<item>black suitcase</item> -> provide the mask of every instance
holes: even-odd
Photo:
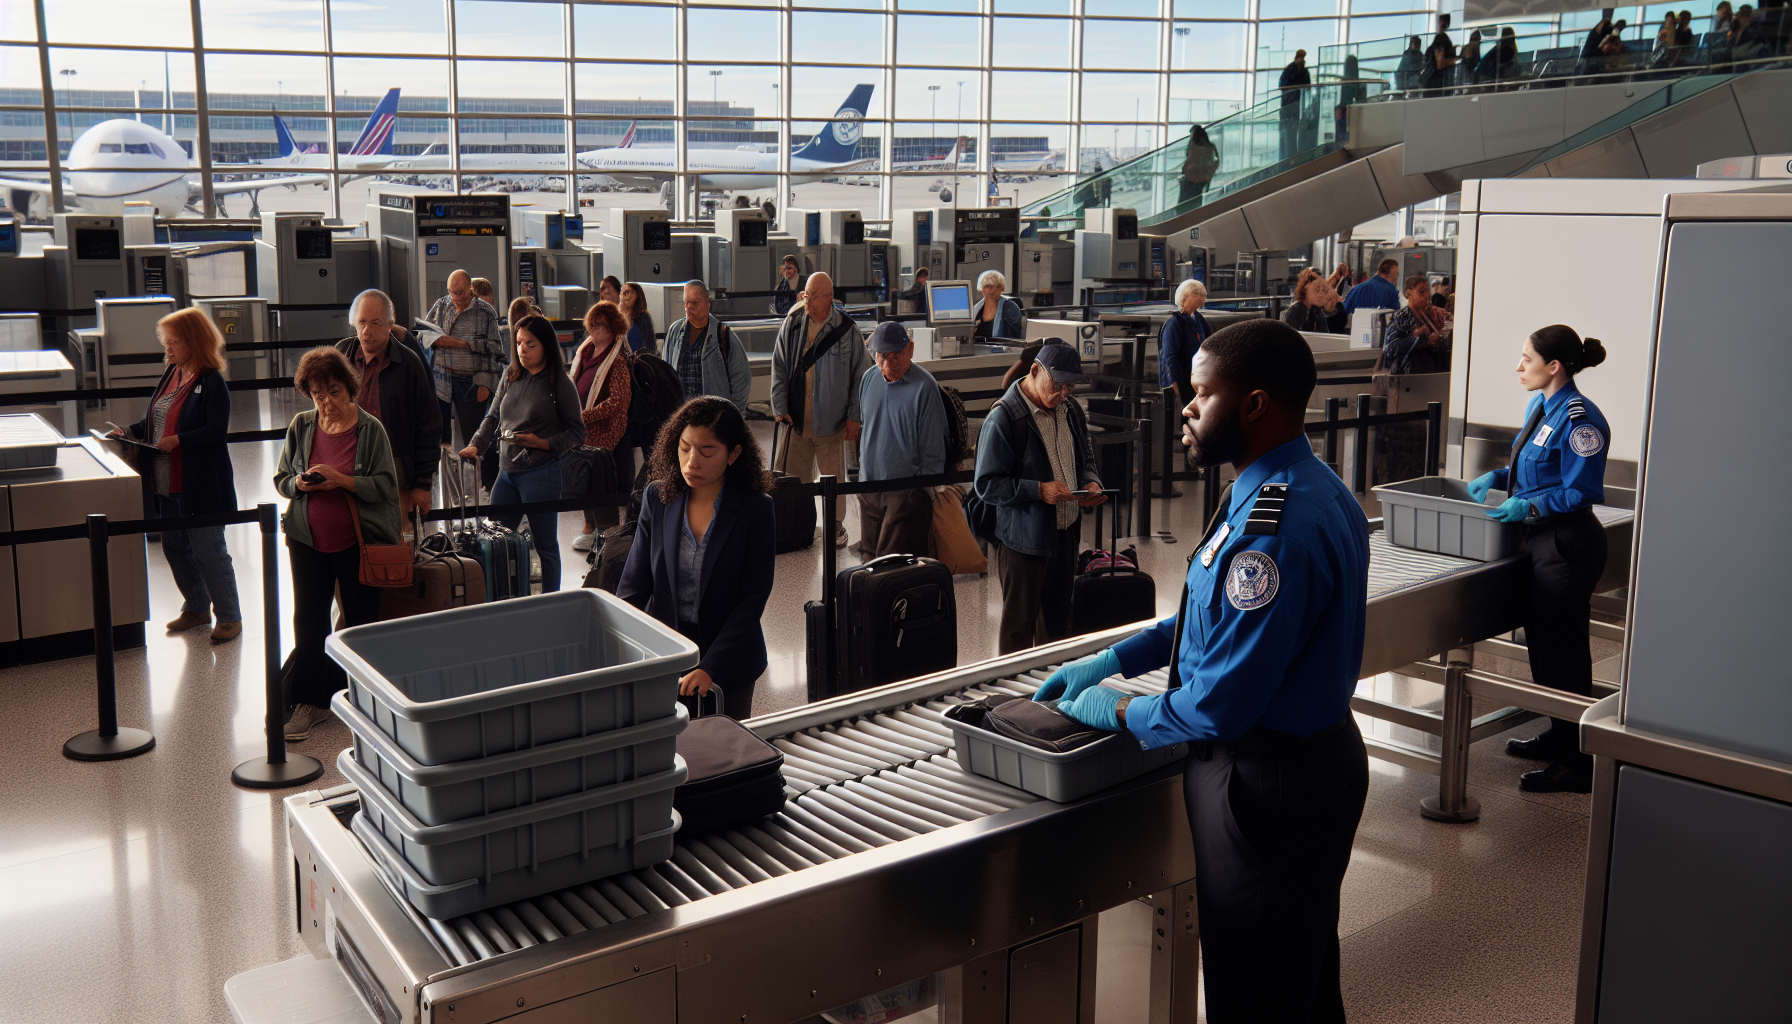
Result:
[[[818,518],[816,495],[805,490],[802,481],[799,477],[782,473],[781,466],[773,475],[773,496],[776,531],[775,549],[777,553],[806,549],[813,545]],[[780,423],[774,423],[774,459],[779,451],[778,434],[780,430],[789,431]]]
[[[1078,574],[1073,580],[1071,596],[1070,630],[1073,635],[1090,633],[1156,617],[1156,583],[1150,575],[1134,567],[1128,567],[1122,557],[1110,557],[1106,566],[1096,566]],[[1088,564],[1090,557],[1101,551],[1101,516],[1099,508],[1095,515],[1095,533],[1094,548],[1079,558],[1079,564]],[[1109,505],[1114,511],[1114,530],[1118,533],[1118,511],[1112,500],[1115,491],[1103,491],[1111,496]]]
[[[955,596],[951,571],[936,559],[904,554],[892,554],[837,572],[835,604],[838,625],[833,635],[835,671],[832,687],[817,694],[818,680],[812,675],[810,682],[811,699],[858,691],[955,667],[957,662],[957,629]],[[821,621],[820,604],[807,620],[812,651]]]
[[[692,720],[677,740],[677,751],[687,764],[687,781],[674,789],[673,804],[681,818],[680,832],[684,835],[696,835],[748,822],[779,812],[785,802],[785,782],[781,773],[783,754],[742,724],[719,713],[722,702],[721,687],[713,685],[705,698],[680,698],[692,712]],[[704,705],[711,706],[707,714],[702,711]]]

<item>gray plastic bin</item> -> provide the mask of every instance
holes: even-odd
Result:
[[[1389,542],[1400,547],[1482,561],[1497,560],[1518,553],[1524,542],[1524,525],[1501,523],[1486,515],[1506,499],[1505,491],[1489,491],[1491,505],[1479,503],[1469,497],[1466,481],[1443,477],[1424,477],[1374,487],[1373,491],[1383,507],[1383,523]]]
[[[419,764],[382,733],[340,691],[333,697],[331,709],[351,730],[355,760],[424,825],[439,825],[524,806],[667,771],[674,766],[678,738],[689,722],[688,711],[678,705],[674,715],[625,728],[447,765],[433,766]]]
[[[973,773],[1058,802],[1069,802],[1128,780],[1186,756],[1186,743],[1144,751],[1130,735],[1117,734],[1099,739],[1073,751],[1056,753],[1037,748],[975,725],[947,718],[946,723],[953,732],[959,764]]]
[[[419,765],[438,765],[479,758],[622,728],[674,715],[678,678],[698,665],[698,649],[693,642],[610,594],[596,589],[580,589],[472,606],[346,629],[328,636],[325,649],[348,672],[350,701]]]
[[[672,808],[673,791],[688,775],[682,758],[670,770],[645,778],[446,825],[426,826],[398,804],[344,749],[337,757],[337,769],[360,791],[361,809],[352,824],[395,889],[429,918],[454,917],[652,865],[670,858],[679,821]]]

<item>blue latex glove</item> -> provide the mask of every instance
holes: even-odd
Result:
[[[1532,514],[1532,506],[1528,500],[1516,497],[1507,499],[1503,504],[1493,511],[1486,513],[1489,517],[1504,523],[1521,523]]]
[[[1478,477],[1468,484],[1468,492],[1471,498],[1478,503],[1485,502],[1487,495],[1491,488],[1496,476],[1495,472],[1488,472]]]
[[[1101,685],[1085,689],[1076,699],[1057,703],[1057,710],[1076,721],[1097,729],[1113,732],[1121,731],[1116,711],[1119,702],[1128,695],[1118,690]]]
[[[1120,672],[1121,667],[1116,654],[1109,648],[1095,654],[1064,665],[1054,672],[1038,690],[1033,699],[1038,702],[1057,699],[1066,701],[1073,700],[1087,689]]]

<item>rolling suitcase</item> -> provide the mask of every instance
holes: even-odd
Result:
[[[481,603],[485,600],[484,571],[478,561],[461,553],[455,546],[451,533],[424,534],[421,513],[413,510],[416,541],[416,560],[413,567],[413,585],[408,588],[391,588],[382,591],[381,619],[387,620]]]
[[[455,547],[479,562],[484,574],[486,602],[526,596],[531,593],[531,552],[528,538],[478,515],[478,482],[467,488],[464,476],[461,480],[461,516],[453,535]],[[473,513],[467,516],[466,503],[468,493],[473,495]]]
[[[861,690],[955,667],[957,659],[957,621],[952,575],[945,565],[934,559],[905,554],[890,554],[861,565],[840,570],[836,578],[835,608],[838,620],[833,636],[835,670],[833,688],[816,695],[818,678],[811,676],[811,699]],[[817,630],[826,635],[820,603],[812,602],[817,610],[805,613],[813,650]]]
[[[779,430],[784,431],[783,457],[773,475],[773,496],[776,532],[775,551],[781,553],[809,548],[814,542],[817,523],[817,497],[805,490],[801,478],[782,472],[783,465],[787,463],[789,428],[774,422],[774,459],[780,448],[778,438]],[[832,543],[831,533],[827,540]]]
[[[677,752],[687,765],[687,780],[674,790],[673,805],[682,818],[681,834],[696,835],[756,820],[778,812],[785,802],[785,782],[782,773],[783,753],[742,724],[721,714],[722,688],[713,684],[704,698],[679,697],[691,711],[691,721],[677,739]]]
[[[1070,630],[1073,635],[1081,635],[1156,617],[1156,592],[1154,578],[1136,568],[1136,554],[1128,559],[1127,552],[1113,553],[1102,549],[1101,513],[1096,511],[1094,549],[1079,556],[1079,573],[1073,578],[1071,596]],[[1111,500],[1119,491],[1104,490],[1110,497],[1116,535],[1118,531],[1118,510]]]
[[[591,567],[585,578],[583,586],[603,590],[613,594],[617,592],[624,567],[636,534],[637,520],[630,521],[601,531],[601,542],[595,544],[589,560]]]

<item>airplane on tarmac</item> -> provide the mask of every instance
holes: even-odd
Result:
[[[193,207],[203,192],[189,165],[189,157],[180,144],[160,130],[130,118],[109,119],[91,127],[75,140],[62,164],[65,205],[75,212],[122,216],[126,201],[150,202],[161,217],[172,218]],[[13,209],[47,216],[51,186],[46,174],[42,178],[0,177],[0,191]],[[252,194],[271,187],[328,182],[326,175],[292,175],[241,181],[215,181],[213,195]]]
[[[518,171],[567,172],[564,153],[462,153],[460,161],[461,171]],[[421,153],[393,162],[388,169],[395,171],[445,171],[450,169],[446,142],[437,142],[430,145]],[[638,134],[638,121],[633,121],[614,150],[626,150],[633,146]]]
[[[401,89],[391,88],[370,114],[361,134],[349,149],[336,155],[338,168],[349,171],[375,171],[386,168],[399,159],[392,151]],[[252,161],[259,166],[290,168],[325,169],[329,167],[329,156],[324,147],[315,145],[307,149],[301,148],[286,122],[278,115],[273,115],[273,121],[279,148],[278,156]]]
[[[955,171],[960,169],[965,157],[964,153],[966,137],[960,136],[955,141],[951,149],[942,158],[898,162],[893,165],[894,171],[931,171],[936,170]],[[966,170],[975,170],[974,161]]]

